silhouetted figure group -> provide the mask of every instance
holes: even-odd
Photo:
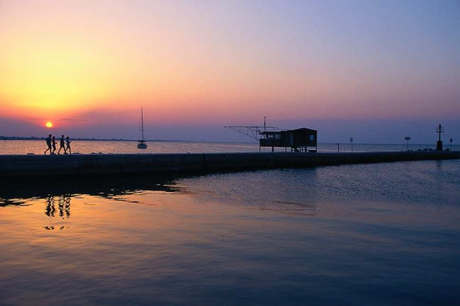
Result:
[[[69,218],[70,218],[71,212],[70,213],[71,196],[70,194],[66,194],[59,197],[58,210],[59,208],[59,215],[62,219]],[[46,198],[47,204],[46,208],[45,213],[48,217],[58,217],[57,214],[57,210],[55,204],[55,197],[50,195]]]
[[[71,152],[70,142],[71,144],[70,138],[63,135],[62,136],[60,140],[60,146],[59,150],[57,154],[61,154],[61,150],[64,150],[65,155],[69,154],[73,154]],[[47,149],[44,153],[46,155],[48,151],[50,155],[55,155],[56,149],[56,141],[55,137],[50,134],[49,135],[46,139]]]

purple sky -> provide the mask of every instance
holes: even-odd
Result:
[[[402,143],[404,136],[411,136],[415,143],[431,143],[436,140],[435,127],[440,123],[446,126],[446,138],[460,139],[460,2],[456,0],[431,1],[417,0],[355,0],[287,1],[253,0],[213,1],[209,0],[179,1],[115,1],[1,0],[0,8],[0,136],[43,136],[50,132],[44,126],[47,121],[54,123],[53,133],[84,137],[137,139],[139,135],[139,110],[144,106],[148,139],[236,141],[245,139],[224,129],[224,125],[261,125],[264,116],[269,117],[269,124],[284,128],[310,127],[319,130],[320,142],[346,142],[352,136],[356,142],[377,143]]]

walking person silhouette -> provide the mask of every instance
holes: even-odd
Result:
[[[48,147],[46,151],[44,151],[45,156],[48,151],[49,151],[51,155],[52,149],[51,142],[52,136],[50,133],[49,136],[45,139],[47,146]]]
[[[66,150],[69,151],[69,154],[73,154],[71,152],[70,142],[71,143],[70,139],[68,136],[66,139],[66,146],[67,144]],[[67,154],[66,152],[65,154]]]
[[[56,150],[56,140],[54,135],[51,140],[52,144],[52,148],[53,148],[52,152],[50,154],[54,155]]]
[[[60,139],[60,148],[58,152],[59,155],[61,151],[63,148],[64,150],[64,154],[66,154],[65,141],[64,135],[62,135]]]

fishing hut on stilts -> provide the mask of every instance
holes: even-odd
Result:
[[[302,128],[290,130],[281,130],[276,127],[266,126],[266,117],[264,117],[264,126],[225,126],[225,127],[247,136],[258,141],[259,143],[259,153],[263,148],[267,147],[271,148],[271,152],[275,152],[275,148],[284,148],[287,153],[288,149],[292,152],[317,152],[317,130],[306,128]]]

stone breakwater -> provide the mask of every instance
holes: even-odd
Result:
[[[368,163],[397,162],[406,161],[429,160],[460,159],[460,151],[431,151],[429,152],[394,152],[338,153],[224,153],[178,154],[113,154],[71,155],[34,156],[22,155],[0,155],[0,179],[15,177],[33,177],[63,175],[96,175],[149,174],[159,174],[202,173],[282,168],[295,168],[334,165]]]

